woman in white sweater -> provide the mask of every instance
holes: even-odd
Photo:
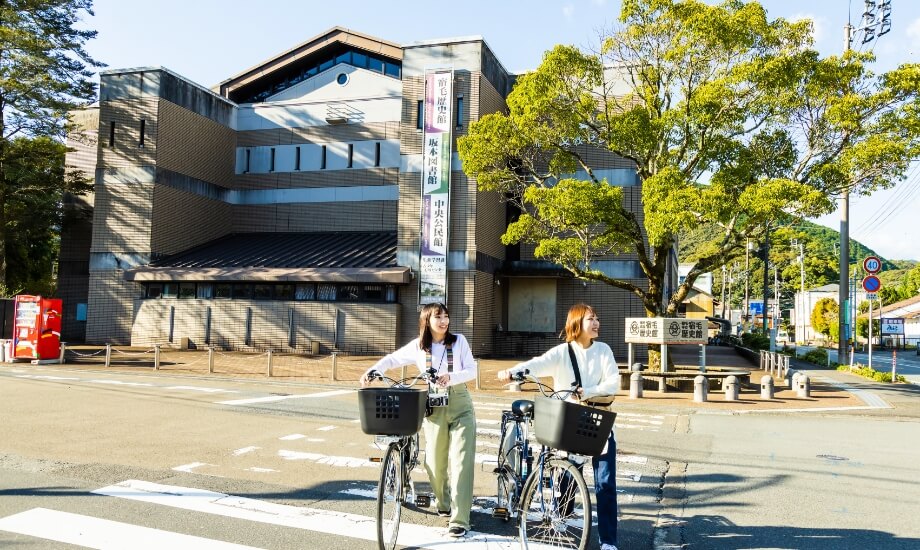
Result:
[[[584,304],[576,304],[569,309],[564,331],[566,343],[553,347],[541,356],[519,364],[512,368],[498,372],[498,379],[508,382],[514,374],[526,371],[537,377],[552,376],[555,391],[575,389],[574,398],[593,406],[608,407],[620,385],[618,368],[611,349],[607,344],[595,341],[598,336],[599,320],[593,308]],[[617,511],[615,470],[616,444],[612,428],[607,444],[601,455],[592,458],[594,473],[597,505],[598,527],[601,550],[616,550],[617,538]],[[577,375],[571,359],[575,358],[581,383],[576,383]]]
[[[448,397],[447,406],[434,407],[432,414],[424,419],[423,432],[425,439],[425,465],[437,502],[438,514],[449,518],[449,536],[464,537],[470,527],[476,442],[476,421],[471,397],[465,384],[476,378],[477,367],[468,343],[463,335],[449,332],[449,313],[446,305],[437,303],[425,305],[420,312],[419,325],[419,336],[401,348],[381,359],[361,377],[362,386],[368,384],[371,371],[382,372],[413,363],[421,372],[431,367],[437,371],[437,386],[446,390]]]

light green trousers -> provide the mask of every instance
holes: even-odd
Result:
[[[448,407],[436,407],[433,414],[424,420],[423,430],[426,442],[425,465],[439,509],[444,510],[449,506],[451,513],[448,526],[457,526],[470,529],[470,512],[472,504],[476,441],[476,422],[471,396],[464,384],[449,387]]]

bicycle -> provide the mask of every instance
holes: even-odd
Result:
[[[376,444],[387,447],[383,457],[371,457],[370,461],[382,463],[376,505],[376,518],[378,546],[382,550],[392,550],[396,545],[403,506],[410,502],[419,507],[430,507],[432,496],[417,494],[411,473],[419,463],[419,433],[426,411],[429,391],[412,388],[417,382],[424,380],[430,389],[436,374],[433,368],[414,377],[397,380],[391,379],[377,372],[372,373],[368,380],[379,380],[390,383],[388,388],[362,388],[359,392],[359,405],[362,430],[369,435],[375,435]]]
[[[590,540],[592,521],[591,498],[581,470],[588,457],[600,453],[613,426],[616,413],[596,409],[565,401],[575,390],[554,390],[526,372],[514,375],[514,380],[535,383],[543,395],[533,400],[516,400],[511,411],[503,411],[498,466],[495,471],[498,477],[498,499],[495,516],[509,520],[513,509],[519,516],[519,532],[522,549],[534,546],[584,550]],[[540,453],[534,465],[527,433],[531,420],[534,427],[534,436],[541,445]]]

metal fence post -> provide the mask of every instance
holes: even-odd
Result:
[[[213,374],[214,370],[214,348],[209,346],[208,351],[208,372]]]
[[[60,344],[60,351],[59,364],[64,364],[65,362],[65,355],[66,345],[63,341]]]
[[[273,352],[270,348],[267,353],[267,373],[268,377],[272,377],[272,370]]]
[[[331,356],[332,362],[332,379],[333,381],[337,381],[337,354],[336,352],[332,352]]]
[[[154,368],[155,370],[159,370],[160,364],[160,344],[155,344],[154,347]]]
[[[481,377],[480,362],[478,359],[474,360],[476,367],[476,374],[475,389],[480,391],[481,387]]]
[[[105,362],[104,366],[107,367],[111,366],[110,365],[111,359],[111,344],[106,343],[105,356]]]

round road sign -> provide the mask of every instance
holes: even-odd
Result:
[[[863,267],[866,272],[870,274],[875,274],[881,271],[882,265],[880,258],[874,256],[870,256],[865,258],[863,263]]]
[[[874,293],[880,289],[881,285],[880,279],[874,275],[869,275],[864,278],[862,282],[862,286],[867,292]]]

